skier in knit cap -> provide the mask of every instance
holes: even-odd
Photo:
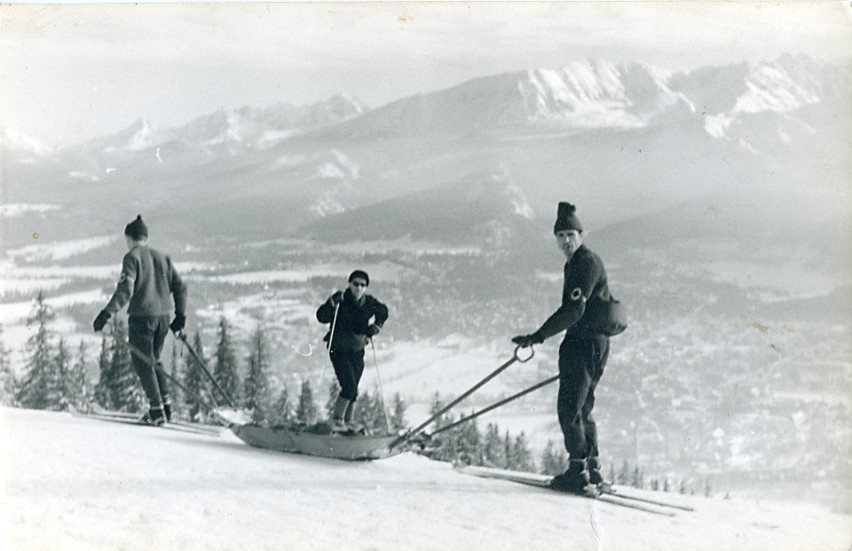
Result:
[[[572,204],[561,202],[558,206],[557,218],[553,229],[557,245],[567,259],[564,268],[564,282],[561,306],[534,333],[515,337],[511,341],[522,347],[529,347],[561,332],[567,331],[559,349],[559,386],[557,402],[558,417],[569,457],[569,466],[566,472],[553,478],[550,485],[555,489],[578,494],[594,492],[603,481],[601,477],[596,426],[592,414],[595,398],[594,393],[606,365],[610,347],[608,334],[617,334],[623,327],[611,332],[606,320],[599,320],[596,314],[611,301],[605,268],[600,258],[583,244],[583,228]]]
[[[324,339],[329,347],[329,353],[341,390],[334,407],[331,421],[332,431],[345,431],[353,428],[351,424],[358,392],[358,387],[364,368],[364,350],[368,340],[378,334],[388,318],[388,307],[365,292],[369,284],[369,275],[361,270],[354,270],[349,277],[347,290],[334,293],[320,306],[316,313],[318,322],[332,324]]]
[[[168,256],[147,246],[148,230],[140,215],[126,226],[124,234],[129,251],[123,258],[121,274],[115,292],[106,306],[98,315],[93,323],[94,331],[101,331],[111,317],[128,303],[128,325],[133,367],[139,377],[151,407],[141,421],[148,424],[159,426],[170,420],[172,413],[167,380],[151,363],[158,363],[166,335],[170,329],[176,333],[182,331],[185,325],[187,290]],[[169,314],[172,309],[172,295],[174,299],[175,318],[169,323]]]

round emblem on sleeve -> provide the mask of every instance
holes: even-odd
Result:
[[[583,297],[581,288],[576,288],[572,291],[570,296],[571,300],[577,301],[581,299]]]

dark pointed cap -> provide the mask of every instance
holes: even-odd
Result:
[[[138,215],[136,219],[127,225],[124,234],[137,241],[148,237],[148,230],[140,215]]]

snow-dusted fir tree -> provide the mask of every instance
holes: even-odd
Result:
[[[113,323],[112,344],[110,357],[109,386],[112,399],[115,409],[122,411],[137,411],[141,408],[147,407],[147,402],[137,376],[131,364],[131,354],[127,340],[127,326],[122,318],[114,318]]]
[[[484,461],[486,465],[495,467],[506,468],[506,452],[505,443],[500,434],[499,428],[496,424],[490,423],[487,427],[483,441],[483,449]]]
[[[394,396],[393,407],[390,420],[391,424],[391,432],[396,433],[407,428],[408,424],[405,417],[406,410],[407,406],[398,391]]]
[[[556,450],[553,440],[548,440],[542,455],[541,464],[541,471],[543,474],[556,475],[563,473],[567,468],[568,457],[565,451],[561,446]]]
[[[235,401],[240,401],[240,389],[239,370],[235,352],[231,338],[230,327],[224,316],[220,318],[218,330],[218,341],[216,353],[216,364],[214,370],[214,377],[224,391]]]
[[[512,447],[512,453],[511,458],[512,464],[509,468],[514,470],[535,472],[535,463],[527,443],[526,437],[523,431],[515,438]]]
[[[91,408],[90,403],[93,397],[93,390],[89,379],[88,370],[87,347],[85,341],[81,341],[78,348],[77,355],[72,370],[70,378],[70,402],[72,407],[79,411],[87,411]]]
[[[274,405],[272,419],[276,424],[285,425],[289,422],[291,415],[291,407],[288,390],[286,385],[283,385],[278,397]]]
[[[43,293],[39,292],[35,300],[32,313],[27,320],[27,327],[35,327],[35,331],[27,341],[25,349],[27,357],[24,369],[24,374],[16,393],[15,399],[21,407],[36,409],[48,409],[50,405],[50,390],[55,377],[53,373],[55,364],[50,341],[51,336],[47,325],[53,318],[53,314],[44,299]]]
[[[474,465],[482,465],[484,462],[484,456],[481,435],[475,420],[461,424],[452,432],[457,442],[457,459],[467,464]]]
[[[263,327],[259,325],[253,333],[250,340],[248,362],[248,375],[245,382],[244,395],[244,404],[246,408],[252,411],[254,421],[261,423],[267,421],[269,416],[269,398],[270,394],[268,345]]]
[[[102,407],[110,410],[115,409],[115,405],[112,400],[112,395],[110,389],[110,371],[111,367],[108,341],[106,336],[102,337],[101,350],[98,358],[99,378],[94,390],[94,399],[96,403]]]
[[[3,343],[2,334],[2,325],[0,325],[0,405],[7,406],[11,406],[15,405],[15,393],[17,381],[12,370],[10,355],[8,350]]]
[[[176,381],[181,381],[180,372],[180,363],[178,360],[178,343],[177,339],[170,339],[170,362],[168,370],[171,376],[169,380]],[[185,410],[184,403],[184,398],[182,389],[176,384],[170,384],[170,398],[172,406],[173,415],[180,417]]]
[[[307,378],[302,382],[299,399],[296,411],[297,422],[311,424],[315,422],[317,418],[318,412],[316,404],[314,400],[312,388],[309,380]]]
[[[183,383],[187,390],[184,400],[184,410],[189,419],[193,421],[203,421],[207,407],[204,402],[204,398],[206,390],[205,380],[202,368],[198,363],[192,354],[187,354]],[[200,332],[196,331],[193,338],[193,349],[201,362],[207,363],[203,348],[203,344]]]
[[[325,405],[325,412],[328,419],[332,418],[336,402],[340,392],[340,388],[336,380],[332,380],[328,386],[328,399]]]
[[[61,411],[67,411],[74,400],[73,391],[71,356],[64,338],[60,338],[54,360],[54,368],[52,372],[53,377],[49,386],[49,409]]]

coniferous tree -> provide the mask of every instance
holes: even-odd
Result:
[[[298,422],[308,424],[312,424],[316,421],[318,412],[314,401],[312,388],[309,380],[305,379],[302,383],[299,399],[296,412],[296,417]]]
[[[482,442],[480,433],[475,420],[473,420],[458,426],[457,441],[457,460],[470,465],[483,465],[483,461]]]
[[[89,378],[88,372],[87,349],[85,341],[81,340],[78,350],[76,359],[70,379],[71,383],[71,403],[74,409],[81,411],[88,411],[92,408],[90,403],[93,397],[93,392]]]
[[[15,393],[17,385],[17,381],[12,370],[10,356],[8,351],[3,343],[2,336],[2,325],[0,325],[0,405],[9,406],[15,405]]]
[[[483,447],[484,460],[486,465],[494,467],[503,468],[507,467],[505,441],[500,437],[499,427],[495,424],[489,424],[486,430]]]
[[[515,463],[514,469],[517,470],[531,472],[535,472],[535,465],[534,460],[528,446],[524,432],[521,432],[515,439],[512,446],[512,452],[513,460]]]
[[[97,404],[103,408],[110,409],[115,409],[115,405],[112,400],[112,395],[110,391],[110,382],[111,376],[110,371],[111,367],[108,342],[105,335],[102,339],[101,351],[98,358],[99,378],[94,390],[94,399]]]
[[[50,407],[49,394],[53,378],[52,370],[55,364],[52,357],[48,324],[53,318],[53,314],[44,300],[43,292],[39,292],[35,300],[32,313],[27,320],[27,327],[36,326],[36,332],[27,340],[26,347],[27,358],[25,366],[25,372],[16,393],[15,399],[22,407],[36,409],[46,409]]]
[[[54,360],[54,366],[51,372],[52,377],[49,385],[48,398],[48,409],[60,411],[67,411],[72,404],[71,360],[67,345],[64,338],[60,338]]]
[[[290,411],[291,407],[289,400],[288,390],[285,384],[274,406],[274,413],[273,420],[279,425],[285,425],[289,422],[291,415]]]
[[[224,391],[235,401],[239,401],[240,397],[240,385],[236,355],[231,341],[230,328],[224,316],[220,318],[218,333],[218,343],[216,353],[216,365],[214,371],[214,377]]]
[[[387,434],[389,430],[388,423],[388,419],[385,408],[383,398],[380,392],[376,391],[372,398],[368,403],[365,409],[369,419],[367,425],[372,434]]]
[[[629,464],[628,464],[627,460],[624,460],[621,471],[617,474],[616,483],[620,485],[629,485],[631,480]]]
[[[567,467],[567,455],[563,448],[556,450],[553,440],[548,440],[547,444],[542,455],[542,467],[541,471],[543,474],[556,475],[563,473]]]
[[[440,397],[440,394],[436,391],[433,397],[430,408],[430,416],[433,416],[444,407],[444,405]],[[436,429],[440,428],[449,424],[446,413],[436,418],[433,422]]]
[[[340,387],[336,381],[330,381],[328,388],[328,399],[325,405],[325,409],[328,420],[332,419],[336,403],[339,396],[340,391]]]
[[[181,416],[179,412],[184,412],[185,408],[184,394],[182,389],[175,384],[170,384],[170,398],[172,406],[173,415]],[[171,381],[181,381],[180,371],[178,357],[178,348],[177,341],[173,339],[171,342],[170,366],[169,371]]]
[[[507,429],[503,442],[504,442],[504,453],[506,460],[506,464],[505,468],[511,470],[516,470],[516,462],[513,449],[511,437]]]
[[[631,481],[631,486],[638,488],[644,488],[644,478],[638,466],[638,464],[634,469],[632,474]]]
[[[244,392],[246,408],[252,411],[254,421],[260,423],[266,422],[268,417],[270,386],[268,373],[269,369],[268,346],[263,328],[259,325],[251,337],[250,352],[248,359],[248,375],[246,379]]]
[[[131,355],[127,340],[127,326],[122,319],[116,318],[113,322],[112,347],[111,346],[109,389],[114,408],[121,411],[136,411],[141,408],[147,409],[148,403],[140,384],[139,379],[132,366]]]
[[[395,393],[394,397],[393,410],[390,420],[391,424],[391,432],[396,433],[406,429],[408,424],[405,418],[406,404],[399,393]]]
[[[190,420],[197,422],[203,422],[205,419],[205,414],[207,406],[204,400],[207,390],[206,382],[202,368],[191,353],[186,356],[186,369],[183,382],[187,390],[184,400],[184,408]],[[203,348],[203,343],[201,337],[200,332],[196,331],[193,341],[193,349],[201,362],[207,363]]]

